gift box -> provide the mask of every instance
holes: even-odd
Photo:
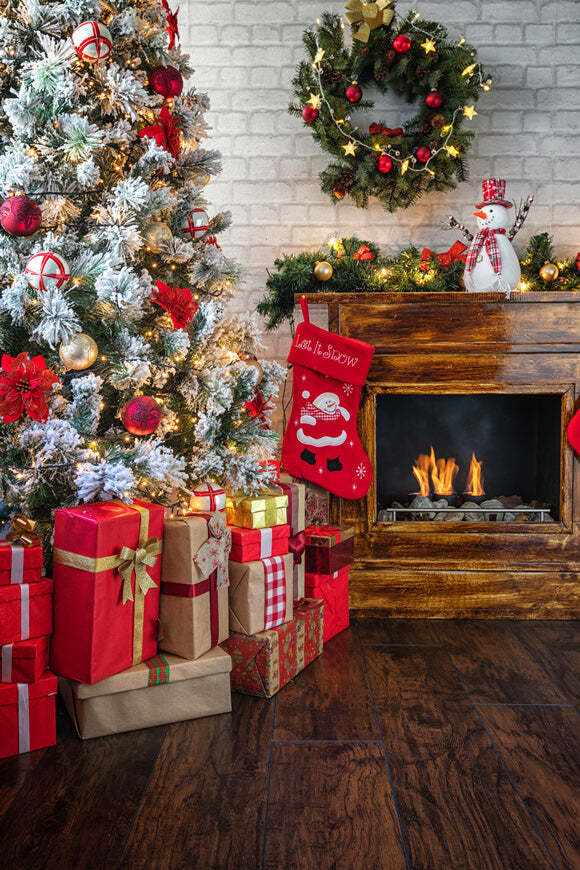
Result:
[[[221,646],[232,656],[231,690],[269,699],[323,652],[323,605],[321,601],[304,599],[295,604],[292,621],[282,626],[248,636],[234,632]]]
[[[289,540],[290,528],[287,524],[261,529],[254,529],[231,527],[232,545],[230,559],[237,562],[249,562],[277,555],[286,555],[289,551]]]
[[[31,584],[19,584],[0,586],[0,646],[18,641],[50,634],[53,628],[53,581],[45,579]]]
[[[0,585],[17,584],[38,582],[42,580],[43,553],[41,545],[27,546],[18,541],[11,542],[7,541],[0,541]]]
[[[43,636],[6,644],[0,647],[1,664],[0,679],[1,683],[19,682],[34,683],[44,674],[48,667],[48,636]]]
[[[85,739],[156,726],[162,724],[183,721],[232,711],[229,674],[231,666],[230,656],[217,647],[195,660],[188,660],[168,654],[163,654],[92,685],[87,685],[64,678],[58,680],[59,692],[80,737]]]
[[[51,641],[50,667],[58,675],[92,684],[155,655],[157,651],[161,540],[163,532],[164,510],[162,506],[136,500],[130,505],[117,500],[57,510],[55,514],[53,579],[55,584],[54,615],[54,633]]]
[[[306,593],[308,597],[324,600],[324,628],[323,639],[325,643],[349,626],[349,566],[330,575],[312,573],[306,572],[305,581]]]
[[[202,515],[178,517],[166,521],[164,529],[164,545],[162,561],[160,611],[161,638],[159,642],[160,649],[189,659],[196,659],[226,638],[229,632],[228,591],[228,557],[231,544],[231,533],[225,526],[224,518],[218,513],[213,515]]]
[[[34,683],[16,682],[0,684],[0,758],[16,755],[53,745],[56,741],[55,697],[57,689],[57,678],[47,671]]]
[[[305,529],[307,539],[305,564],[307,573],[332,574],[352,564],[354,557],[354,527],[341,528],[337,526],[325,525],[327,526],[311,526]]]
[[[292,619],[293,556],[290,554],[250,562],[240,563],[230,560],[229,565],[230,586],[229,593],[229,630],[249,635],[280,625]]]
[[[305,564],[304,553],[306,538],[304,531],[306,518],[305,514],[306,494],[306,488],[304,484],[295,482],[292,476],[284,473],[280,475],[280,488],[288,497],[288,503],[287,516],[290,527],[289,551],[293,553],[294,557],[293,597],[295,601],[304,597],[304,586]]]
[[[227,498],[227,518],[230,525],[244,528],[257,529],[287,524],[287,514],[288,500],[287,496],[281,493],[269,492],[263,492],[258,495],[252,496],[240,494]]]

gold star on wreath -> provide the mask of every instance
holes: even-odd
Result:
[[[435,45],[432,40],[428,39],[426,39],[426,41],[420,46],[424,48],[424,49],[427,55],[430,52],[435,52],[436,50]]]
[[[460,152],[454,147],[456,146],[446,146],[446,149],[449,154],[453,157],[458,157]]]
[[[467,106],[467,105],[463,107],[463,115],[469,119],[470,120],[472,120],[474,116],[478,114],[475,110],[474,106]]]
[[[315,109],[320,109],[322,102],[320,96],[312,93],[310,93],[310,99],[306,103],[310,105]]]
[[[319,49],[316,54],[314,58],[314,64],[320,63],[325,55],[325,51],[321,49]]]
[[[349,141],[347,144],[342,146],[345,152],[345,156],[354,156],[356,151],[356,147],[354,143]]]

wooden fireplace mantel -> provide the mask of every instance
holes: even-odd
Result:
[[[331,521],[355,526],[355,558],[350,581],[351,611],[354,615],[441,617],[580,618],[580,531],[578,526],[580,499],[580,463],[566,438],[566,426],[580,404],[580,294],[556,292],[512,294],[508,301],[502,293],[416,293],[306,294],[309,305],[327,305],[330,331],[369,342],[377,348],[361,400],[358,427],[361,440],[376,469],[376,399],[381,393],[513,393],[555,394],[560,397],[560,522],[550,524],[378,522],[376,479],[365,498],[357,502],[331,497]]]

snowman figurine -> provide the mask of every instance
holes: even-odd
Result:
[[[350,420],[350,414],[348,410],[340,405],[339,396],[335,393],[328,391],[321,393],[311,400],[310,390],[304,390],[302,394],[302,398],[309,401],[302,407],[299,418],[300,427],[296,433],[297,440],[305,447],[301,455],[301,459],[311,465],[316,465],[316,452],[321,452],[328,471],[338,471],[342,470],[338,449],[343,445],[347,438],[347,432],[344,426],[344,422]]]
[[[509,293],[517,288],[521,277],[520,262],[510,241],[514,233],[507,228],[510,223],[508,210],[513,205],[504,198],[506,182],[500,178],[491,178],[483,181],[483,202],[477,203],[478,210],[474,214],[477,220],[478,231],[473,239],[467,255],[466,265],[463,277],[466,289],[472,292],[501,291]]]

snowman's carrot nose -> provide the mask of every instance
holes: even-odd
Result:
[[[485,212],[481,211],[476,211],[478,212],[473,213],[474,216],[482,219],[486,219],[487,216]]]

